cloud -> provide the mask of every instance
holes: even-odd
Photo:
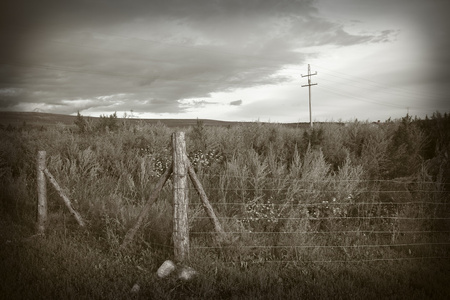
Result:
[[[391,42],[397,39],[398,36],[400,32],[400,30],[382,30],[378,35],[374,36],[371,40],[371,42],[376,43],[382,43]]]
[[[24,6],[20,1],[10,1],[2,15],[0,38],[9,42],[8,50],[0,50],[1,59],[8,65],[0,65],[0,90],[19,88],[25,90],[19,98],[0,93],[0,107],[29,107],[41,102],[50,112],[73,113],[82,108],[91,111],[114,110],[133,110],[137,112],[175,113],[211,104],[207,101],[185,102],[179,100],[207,98],[213,93],[230,91],[263,85],[275,85],[292,80],[289,76],[273,76],[287,65],[298,65],[304,63],[307,55],[301,52],[302,47],[329,45],[343,47],[357,44],[390,41],[394,33],[389,30],[367,35],[349,34],[340,24],[321,18],[313,0],[294,1],[288,0],[221,0],[215,1],[205,0],[187,1],[169,0],[124,2],[119,0],[101,1],[45,1]],[[243,104],[241,100],[229,102],[233,107]]]
[[[187,99],[185,99],[177,101],[181,104],[182,107],[191,108],[199,108],[204,107],[210,105],[215,105],[219,103],[215,102],[203,100]]]

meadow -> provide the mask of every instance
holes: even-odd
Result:
[[[313,128],[259,122],[210,126],[199,120],[192,124],[169,127],[163,124],[118,118],[116,114],[95,119],[78,116],[55,125],[26,124],[3,125],[0,129],[0,165],[1,263],[0,294],[4,299],[25,298],[91,298],[95,299],[152,298],[174,299],[309,298],[315,299],[368,298],[445,298],[449,297],[450,175],[450,115],[436,113],[424,119],[406,117],[379,123],[354,121],[316,124]],[[187,153],[224,229],[233,239],[226,246],[216,242],[213,227],[202,208],[196,191],[191,187],[189,193],[190,258],[186,263],[200,273],[193,281],[185,282],[173,277],[161,279],[154,274],[163,261],[173,258],[172,229],[172,188],[169,180],[132,244],[124,251],[119,248],[127,231],[135,224],[137,217],[159,179],[171,162],[171,134],[175,131],[186,131]],[[36,155],[39,150],[46,150],[48,168],[88,224],[82,229],[67,211],[55,190],[48,186],[49,220],[45,236],[36,236]],[[140,287],[139,293],[131,293],[131,287],[137,283]]]

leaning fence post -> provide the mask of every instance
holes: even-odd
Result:
[[[44,234],[47,221],[47,197],[46,180],[44,172],[46,168],[46,151],[38,151],[37,160],[37,192],[38,196],[37,215],[37,234]]]
[[[189,161],[187,161],[188,167],[188,172],[193,184],[199,195],[203,206],[210,219],[213,224],[216,231],[219,236],[219,243],[227,243],[232,241],[229,240],[227,235],[223,229],[212,207],[202,186],[200,181],[195,173],[194,169]]]
[[[174,259],[178,262],[184,262],[189,256],[189,236],[188,211],[188,183],[187,172],[185,135],[184,132],[175,132],[172,137],[173,151],[173,189],[174,201],[173,224]]]
[[[48,170],[49,169],[44,169],[44,173],[48,178],[50,182],[58,193],[64,202],[69,211],[75,218],[80,226],[84,228],[85,224],[81,216],[72,206],[71,202],[67,196],[64,193],[62,189],[52,175]]]

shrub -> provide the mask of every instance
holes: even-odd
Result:
[[[418,124],[412,122],[412,118],[408,115],[402,119],[398,127],[393,134],[387,150],[389,154],[388,178],[405,177],[417,173],[420,168],[423,159],[421,155],[424,144],[424,134],[417,125]]]

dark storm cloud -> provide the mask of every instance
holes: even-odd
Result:
[[[15,104],[30,107],[47,107],[49,112],[72,113],[84,108],[92,111],[113,110],[133,110],[137,112],[180,112],[186,109],[178,100],[207,97],[212,93],[268,84],[277,84],[287,81],[289,77],[273,76],[286,65],[303,63],[305,56],[298,49],[305,46],[323,45],[346,46],[363,43],[389,41],[392,32],[388,31],[370,35],[357,35],[346,32],[342,26],[319,17],[313,1],[273,0],[226,0],[218,1],[204,0],[188,1],[172,0],[150,1],[99,1],[95,0],[69,1],[44,0],[35,2],[23,1],[10,1],[2,12],[0,37],[6,46],[0,50],[0,108],[13,108]],[[9,95],[7,91],[14,88],[26,90],[20,95]]]
[[[9,33],[26,30],[31,30],[35,27],[46,27],[57,30],[58,26],[82,28],[90,28],[100,26],[108,26],[128,21],[134,19],[147,17],[176,19],[188,22],[195,22],[205,20],[206,22],[220,20],[221,16],[227,22],[231,16],[244,19],[257,15],[290,15],[307,14],[316,12],[311,0],[280,0],[276,1],[268,0],[221,0],[217,1],[205,0],[192,0],[188,1],[178,0],[135,0],[131,1],[115,0],[45,0],[37,1],[15,0],[13,1],[5,1],[1,23],[3,30]]]
[[[8,88],[0,90],[0,100],[1,98],[0,105],[0,109],[8,109],[14,107],[15,104],[19,101],[21,96],[22,96],[23,92],[21,89],[15,88]]]
[[[243,101],[241,100],[234,100],[236,101],[231,101],[229,104],[233,106],[238,106],[242,105]]]

